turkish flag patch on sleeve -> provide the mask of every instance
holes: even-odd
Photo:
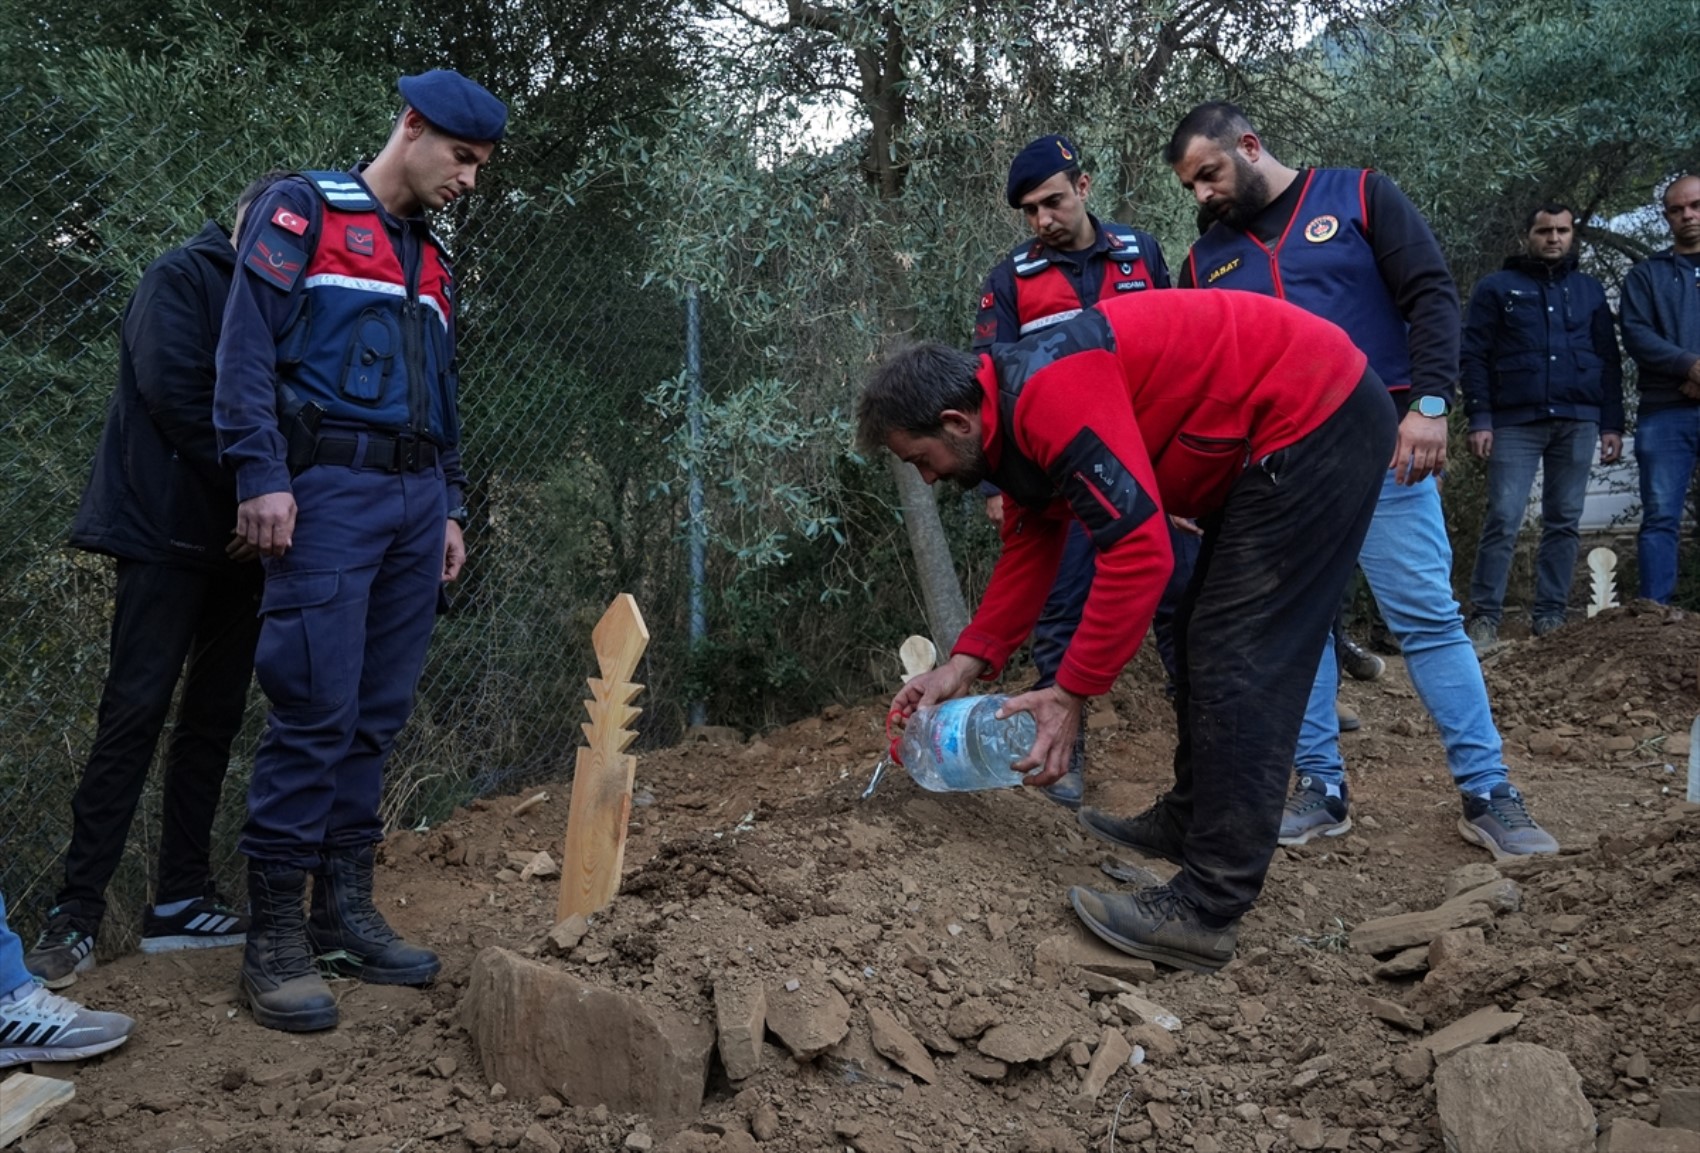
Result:
[[[309,224],[307,219],[284,206],[279,206],[274,213],[270,222],[297,236],[303,235],[307,229]]]

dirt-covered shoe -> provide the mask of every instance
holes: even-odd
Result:
[[[1539,826],[1528,813],[1522,796],[1508,781],[1493,786],[1488,794],[1480,796],[1465,794],[1463,798],[1464,815],[1457,826],[1465,840],[1487,849],[1497,859],[1537,854],[1551,854],[1559,852],[1560,847],[1556,839]]]
[[[1379,678],[1385,670],[1385,661],[1379,656],[1365,648],[1349,637],[1343,635],[1338,643],[1342,669],[1354,679],[1362,681],[1373,681]]]
[[[1084,732],[1076,741],[1071,756],[1070,766],[1067,773],[1049,786],[1045,786],[1042,791],[1047,798],[1066,809],[1077,812],[1081,806],[1084,794]]]
[[[1080,808],[1077,819],[1082,828],[1101,840],[1150,856],[1154,856],[1177,864],[1181,863],[1185,834],[1170,814],[1164,798],[1160,797],[1149,809],[1133,817],[1123,818],[1092,807]]]
[[[24,966],[40,983],[53,990],[65,988],[76,982],[77,974],[94,969],[95,926],[81,922],[71,913],[56,907],[49,910],[47,926],[42,930],[35,944],[25,955]]]
[[[1070,888],[1069,898],[1078,916],[1091,932],[1115,948],[1130,955],[1195,972],[1214,972],[1232,960],[1237,942],[1238,918],[1217,929],[1206,926],[1198,909],[1167,885],[1131,893],[1109,894],[1078,886]]]
[[[140,950],[145,953],[160,953],[192,949],[225,947],[243,944],[250,919],[214,894],[193,899],[169,915],[160,915],[151,907],[145,912]]]
[[[1537,638],[1546,636],[1565,626],[1566,620],[1563,616],[1537,617],[1532,622],[1531,629],[1532,635]]]
[[[1347,788],[1342,784],[1337,795],[1330,795],[1327,784],[1307,774],[1300,777],[1284,808],[1278,841],[1282,846],[1294,846],[1306,844],[1317,836],[1339,836],[1351,830],[1352,822],[1349,813],[1349,800]]]
[[[1497,647],[1499,642],[1497,622],[1481,617],[1473,617],[1466,621],[1465,632],[1477,654],[1482,654]]]
[[[134,1029],[136,1021],[122,1014],[94,1011],[32,983],[10,993],[0,993],[0,1068],[23,1063],[80,1060],[100,1054],[122,1045]]]
[[[1355,709],[1349,704],[1337,700],[1335,706],[1338,730],[1342,733],[1355,732],[1361,729],[1362,721]]]

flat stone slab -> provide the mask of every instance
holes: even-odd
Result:
[[[1600,1148],[1605,1153],[1700,1153],[1700,1132],[1686,1129],[1655,1127],[1631,1118],[1618,1118],[1611,1122]]]
[[[729,1079],[740,1081],[752,1076],[761,1066],[766,1026],[766,994],[760,984],[720,980],[715,983],[714,996],[718,1048]]]
[[[1103,1091],[1109,1080],[1117,1071],[1126,1066],[1132,1054],[1132,1046],[1119,1030],[1106,1027],[1088,1066],[1087,1073],[1081,1088],[1081,1096],[1095,1100]]]
[[[1392,953],[1418,945],[1426,945],[1443,932],[1465,926],[1486,924],[1493,919],[1493,911],[1486,905],[1478,903],[1456,904],[1449,903],[1434,909],[1376,919],[1359,924],[1351,933],[1351,945],[1355,951],[1377,955]]]
[[[714,1030],[668,1006],[646,1003],[640,995],[599,986],[496,946],[484,949],[475,959],[460,1014],[488,1082],[500,1082],[513,1097],[532,1098],[564,1092],[575,1106],[605,1105],[616,1112],[645,1114],[662,1119],[693,1119],[700,1109],[715,1041]]]
[[[980,1038],[977,1048],[982,1055],[1009,1064],[1033,1063],[1047,1061],[1061,1051],[1073,1037],[1073,1030],[1069,1026],[1035,1021],[1021,1023],[997,1025]]]
[[[1487,1006],[1450,1024],[1418,1042],[1430,1050],[1438,1062],[1471,1046],[1491,1041],[1510,1032],[1519,1025],[1523,1017],[1521,1013],[1500,1011],[1497,1007]]]
[[[1665,1087],[1660,1094],[1659,1128],[1673,1128],[1700,1131],[1700,1088],[1684,1087]]]
[[[868,1011],[871,1040],[876,1051],[923,1082],[933,1085],[937,1080],[937,1070],[926,1048],[919,1039],[900,1023],[892,1012],[878,1006],[871,1006]]]
[[[1033,975],[1042,985],[1054,987],[1060,983],[1070,968],[1078,968],[1131,983],[1156,980],[1157,968],[1152,962],[1127,955],[1105,944],[1086,930],[1076,925],[1066,932],[1043,940],[1034,948]]]

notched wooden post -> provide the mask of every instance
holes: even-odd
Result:
[[[588,916],[606,906],[619,889],[637,757],[624,752],[638,734],[628,727],[642,710],[630,703],[644,687],[631,680],[650,637],[635,600],[628,594],[619,594],[591,632],[601,676],[588,679],[593,698],[585,703],[590,719],[583,727],[589,744],[578,749],[564,849],[557,923],[576,913]]]

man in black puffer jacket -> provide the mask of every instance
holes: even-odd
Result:
[[[249,919],[220,898],[211,881],[210,833],[233,741],[242,721],[259,627],[257,608],[263,573],[254,551],[237,538],[235,482],[219,463],[212,418],[214,358],[235,262],[234,241],[219,223],[209,220],[192,240],[160,257],[146,269],[123,314],[118,377],[94,463],[70,536],[73,547],[116,557],[117,569],[109,669],[100,700],[97,734],[73,802],[73,826],[63,886],[25,966],[49,988],[63,988],[93,964],[95,937],[106,909],[105,892],[119,862],[180,673],[184,690],[166,756],[157,879],[143,919],[142,950],[153,952],[240,944]],[[282,174],[251,183],[237,202],[238,232],[246,207]]]
[[[1464,326],[1461,363],[1471,453],[1488,462],[1488,502],[1470,588],[1471,614],[1465,629],[1479,652],[1497,640],[1511,559],[1537,469],[1542,469],[1542,527],[1531,628],[1538,637],[1564,624],[1579,544],[1578,527],[1597,440],[1600,464],[1613,464],[1621,455],[1624,420],[1620,360],[1613,317],[1600,282],[1576,269],[1574,215],[1566,205],[1548,202],[1531,211],[1525,222],[1524,253],[1507,258],[1503,270],[1481,279],[1471,297]]]

